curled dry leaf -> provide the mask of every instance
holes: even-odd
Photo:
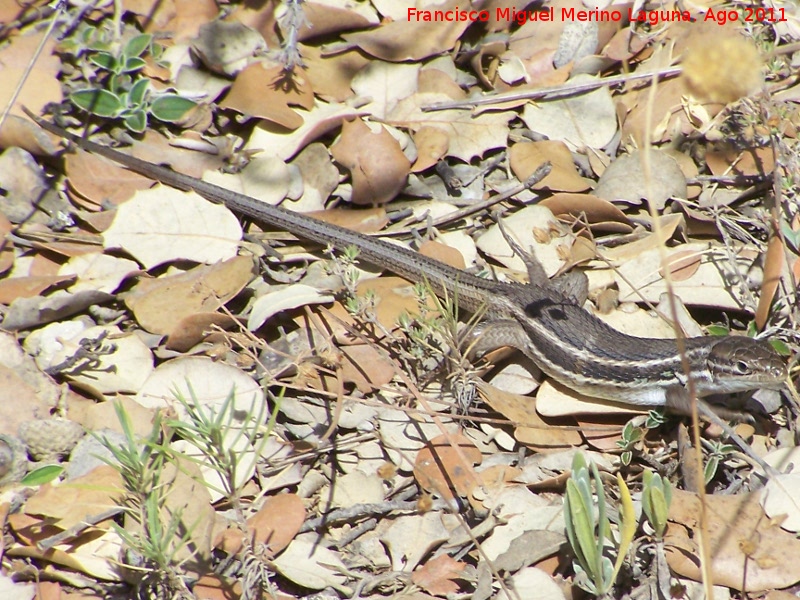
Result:
[[[375,133],[360,118],[343,123],[341,138],[332,146],[331,151],[335,159],[350,171],[353,188],[351,200],[354,204],[384,204],[393,199],[406,183],[411,164],[402,151],[396,139],[382,126],[378,126],[379,132]]]
[[[538,205],[550,209],[555,216],[561,219],[578,219],[590,225],[593,231],[607,231],[617,233],[630,233],[633,229],[630,220],[620,209],[610,202],[592,194],[578,194],[562,192],[553,195],[540,201]]]
[[[297,110],[303,119],[303,125],[289,134],[279,127],[272,127],[267,123],[255,128],[245,146],[244,151],[257,151],[270,156],[275,156],[284,160],[288,160],[312,141],[339,127],[343,120],[354,118],[363,112],[341,104],[330,104],[316,99],[313,108],[309,111]]]
[[[779,286],[785,262],[785,248],[782,240],[778,235],[773,235],[770,239],[764,261],[764,276],[758,305],[755,314],[756,324],[759,330],[763,329],[769,317],[769,310],[776,293]]]

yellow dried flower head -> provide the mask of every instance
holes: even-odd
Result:
[[[758,89],[762,83],[762,59],[752,41],[734,33],[718,33],[709,35],[695,36],[688,45],[683,62],[683,76],[686,86],[692,94],[702,100],[726,104],[748,95]]]

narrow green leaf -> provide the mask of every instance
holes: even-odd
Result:
[[[584,567],[593,577],[596,573],[596,569],[598,564],[597,549],[594,528],[594,522],[591,505],[587,506],[582,495],[574,481],[570,478],[567,482],[566,492],[569,500],[569,514],[564,516],[572,521],[577,544],[573,548]]]
[[[621,475],[617,472],[617,481],[620,491],[620,540],[617,557],[614,565],[611,582],[615,581],[620,569],[629,550],[635,534],[637,523],[634,506],[629,489]]]
[[[186,113],[197,105],[194,101],[182,97],[175,94],[165,94],[154,99],[150,106],[150,112],[154,117],[163,122],[172,123],[178,122]]]
[[[118,116],[124,107],[118,96],[106,90],[100,89],[89,89],[74,91],[70,96],[70,100],[78,107],[97,116],[108,118],[114,118]]]
[[[47,465],[35,469],[29,473],[22,479],[20,483],[25,486],[39,486],[54,480],[59,477],[64,470],[64,467],[60,465]]]

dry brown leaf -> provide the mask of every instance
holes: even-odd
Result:
[[[593,231],[609,231],[619,233],[627,233],[633,230],[632,224],[626,215],[617,207],[611,203],[593,194],[577,194],[561,192],[539,201],[538,205],[543,206],[550,209],[556,217],[563,219],[567,217],[574,219],[578,219],[590,225]]]
[[[303,125],[303,118],[289,106],[300,106],[309,111],[313,105],[313,92],[310,82],[302,69],[295,69],[291,75],[287,76],[280,65],[256,61],[239,72],[229,92],[220,105],[247,115],[263,119],[292,130]]]
[[[582,442],[580,433],[562,425],[573,425],[572,421],[559,420],[540,416],[536,409],[536,399],[529,397],[500,390],[489,384],[481,382],[478,387],[482,398],[490,407],[504,416],[516,427],[514,434],[516,439],[521,443],[533,448],[542,449],[577,446]]]
[[[800,562],[786,558],[800,555],[800,540],[766,517],[759,503],[759,492],[729,496],[705,495],[706,509],[706,529],[711,559],[710,566],[714,584],[726,586],[738,590],[754,592],[787,587],[800,581]],[[697,543],[698,516],[700,512],[700,501],[697,495],[674,489],[669,510],[669,523],[665,539],[668,565],[679,575],[698,581],[702,577],[699,561],[700,552]]]
[[[51,156],[55,155],[59,149],[58,141],[55,137],[45,131],[26,117],[9,114],[0,129],[0,148],[6,148],[17,147],[27,151],[36,156],[44,155]]]
[[[515,144],[511,147],[509,154],[511,169],[520,181],[526,181],[538,167],[549,161],[552,167],[551,172],[532,189],[550,189],[569,192],[581,192],[591,187],[590,181],[580,176],[573,162],[571,152],[563,142],[557,141],[542,141],[538,142],[523,142]]]
[[[21,298],[32,298],[38,296],[47,289],[75,278],[71,275],[47,275],[45,276],[13,277],[0,280],[0,303],[9,304],[15,300]]]
[[[384,204],[393,199],[406,183],[410,167],[410,163],[404,154],[395,138],[382,126],[378,125],[380,131],[376,133],[359,119],[343,123],[341,137],[331,148],[331,153],[336,160],[350,171],[353,188],[351,202],[358,205]]]
[[[420,245],[418,250],[420,254],[424,255],[461,270],[466,269],[466,263],[463,254],[458,250],[445,244],[431,240],[427,240]]]
[[[309,1],[304,3],[302,24],[297,32],[297,39],[304,41],[317,37],[349,31],[356,29],[364,29],[370,26],[378,24],[379,19],[373,8],[368,4],[340,2],[338,6],[331,2],[317,2]],[[281,5],[276,14],[279,26],[285,22],[286,5]],[[280,27],[284,38],[289,34],[284,27]]]
[[[140,325],[150,333],[169,334],[183,328],[182,320],[196,314],[214,311],[235,296],[252,278],[254,264],[252,258],[247,256],[239,256],[221,263],[205,266],[199,266],[179,275],[171,275],[155,279],[142,279],[125,298],[126,304]]]
[[[439,129],[447,135],[449,140],[447,155],[458,158],[465,162],[470,162],[476,157],[480,157],[490,149],[506,147],[508,138],[508,123],[516,115],[510,111],[488,112],[475,116],[469,110],[450,110],[423,112],[420,107],[442,101],[449,101],[451,97],[442,93],[420,93],[402,99],[388,117],[390,123],[398,127],[405,127],[414,132],[424,127],[431,127]]]
[[[298,48],[304,60],[306,72],[309,79],[313,83],[314,93],[319,97],[327,101],[343,102],[352,96],[351,81],[358,72],[371,62],[364,54],[356,50],[325,56],[321,50],[316,47],[299,44]]]
[[[775,156],[772,147],[761,147],[742,150],[731,148],[706,152],[705,158],[709,169],[714,175],[753,176],[758,175],[762,176],[772,174],[775,169]]]
[[[308,215],[323,221],[362,233],[373,233],[381,230],[389,221],[386,213],[386,209],[381,207],[375,207],[356,210],[344,209],[331,209],[322,211],[310,212]]]
[[[677,251],[669,256],[667,263],[669,270],[672,281],[685,281],[695,275],[701,264],[702,255],[692,251]],[[664,278],[665,274],[663,267],[659,270],[660,276]]]
[[[122,167],[106,158],[79,149],[65,155],[65,171],[69,179],[69,187],[75,194],[72,198],[84,208],[93,211],[98,211],[108,208],[107,204],[118,205],[128,200],[136,191],[149,189],[152,185],[152,180]]]
[[[762,286],[758,304],[755,314],[755,319],[758,330],[763,330],[769,316],[769,310],[779,286],[785,262],[785,248],[781,238],[774,234],[770,239],[764,261],[764,272]]]
[[[219,12],[217,5],[213,0],[125,0],[125,9],[136,14],[139,22],[146,31],[151,33],[168,32],[171,39],[175,42],[183,41],[196,36],[200,26],[216,18]]]
[[[255,548],[261,543],[267,547],[268,556],[275,556],[285,548],[297,534],[306,517],[306,510],[302,499],[295,494],[279,494],[266,499],[257,513],[247,519],[249,539]],[[244,533],[237,527],[232,527],[219,534],[214,542],[214,546],[229,554],[235,554],[241,549]]]
[[[437,596],[445,596],[456,593],[459,589],[459,584],[454,581],[463,573],[467,565],[463,562],[455,560],[446,553],[427,561],[424,565],[413,572],[411,578],[412,582],[428,592]]]
[[[85,475],[68,482],[55,486],[48,484],[41,486],[25,505],[26,514],[52,518],[50,523],[64,530],[68,529],[84,521],[88,515],[99,514],[109,509],[117,507],[124,492],[122,478],[116,469],[108,465],[100,465]]]
[[[185,317],[177,321],[169,333],[165,345],[167,349],[179,352],[187,352],[193,347],[218,329],[232,329],[240,322],[235,318],[223,313],[215,312],[206,313],[200,312]]]
[[[419,452],[414,467],[414,476],[421,488],[446,500],[452,500],[457,496],[466,497],[475,486],[479,484],[479,478],[472,467],[482,461],[481,451],[467,438],[458,434],[447,436],[442,435],[430,440]],[[457,448],[452,447],[455,443]]]
[[[435,55],[441,54],[453,48],[460,36],[472,22],[468,20],[441,20],[417,21],[409,14],[409,21],[388,22],[373,30],[342,35],[346,41],[359,47],[367,53],[377,58],[391,62],[416,61]],[[451,0],[444,4],[433,7],[437,10],[452,10],[458,5],[458,0]]]
[[[36,50],[47,32],[30,27],[23,34],[10,36],[0,51],[0,62],[4,84],[0,88],[0,106],[7,107],[16,91],[16,86],[24,80],[24,83],[11,109],[11,114],[24,116],[21,107],[25,107],[36,114],[40,114],[48,103],[60,103],[62,99],[62,91],[58,76],[61,66],[61,61],[55,50],[55,38],[51,36],[44,43],[40,54]],[[30,59],[37,55],[37,59],[34,63]],[[30,68],[30,72],[25,72]]]
[[[416,161],[411,168],[412,172],[417,173],[425,170],[437,163],[440,159],[446,155],[449,143],[449,138],[447,134],[440,129],[434,127],[424,126],[417,131],[413,136],[417,151],[417,157]]]

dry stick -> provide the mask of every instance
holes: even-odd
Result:
[[[684,338],[678,326],[678,313],[665,245],[659,242],[658,247],[668,298],[682,368],[687,376],[686,386],[690,401],[692,425],[692,436],[695,447],[695,465],[697,473],[703,473],[703,469],[700,438],[701,439],[698,409],[699,404],[695,385],[686,353]],[[707,505],[704,486],[698,486],[698,494],[700,502],[700,509],[698,517],[698,543],[700,554],[700,564],[705,596],[713,599],[713,584],[708,529]],[[650,154],[651,144],[651,126],[658,79],[654,76],[649,91],[646,107],[643,150],[642,155],[643,171],[648,192],[648,198],[652,196],[651,192],[652,182]],[[657,239],[662,237],[661,224],[654,203],[648,200],[647,204]]]
[[[471,215],[485,210],[522,192],[532,187],[544,179],[552,171],[552,164],[548,161],[539,166],[526,180],[513,188],[482,201],[465,207],[434,220],[429,225],[429,227],[436,228],[464,218]],[[381,235],[386,237],[393,236],[404,235],[417,228],[409,226],[396,230],[381,232]]]
[[[423,112],[451,109],[463,109],[485,105],[489,105],[501,103],[540,98],[546,96],[559,96],[577,94],[593,90],[602,87],[651,78],[666,77],[671,77],[678,74],[682,71],[682,67],[677,66],[644,73],[625,74],[578,83],[572,82],[530,90],[507,92],[483,97],[464,100],[438,103],[422,107]]]

